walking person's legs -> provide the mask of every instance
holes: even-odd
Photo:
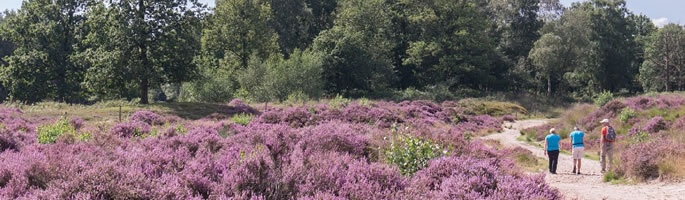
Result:
[[[551,151],[549,152],[550,156],[550,160],[552,161],[550,164],[551,173],[556,174],[556,173],[558,162],[559,151],[557,150],[553,151]]]
[[[613,167],[613,144],[609,145],[608,146],[607,153],[608,161],[607,166],[608,170],[611,170]]]
[[[577,166],[578,170],[577,168],[577,174],[581,174],[580,171],[582,164],[582,159],[578,159],[577,162]]]
[[[607,146],[608,145],[604,144],[601,149],[600,158],[601,172],[605,172],[606,166],[605,168],[606,164],[607,150]]]
[[[552,152],[554,151],[547,151],[548,158],[549,162],[549,171],[550,173],[554,173],[553,169],[553,165],[554,161]]]
[[[573,166],[573,170],[572,173],[575,173],[580,174],[581,162],[582,158],[584,154],[584,147],[577,147],[572,149]]]

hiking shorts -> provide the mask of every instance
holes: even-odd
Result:
[[[582,159],[584,155],[584,147],[574,147],[572,150],[572,155],[573,159]]]

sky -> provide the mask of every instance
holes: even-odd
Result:
[[[627,7],[633,12],[637,14],[644,14],[651,18],[654,23],[658,26],[662,26],[668,23],[672,23],[685,24],[685,0],[627,0]],[[0,10],[20,8],[22,0],[0,0]],[[566,6],[570,6],[572,2],[578,2],[583,0],[559,0]],[[210,7],[214,5],[214,0],[199,0],[200,2],[208,4]]]
[[[655,25],[661,27],[669,23],[685,24],[685,0],[626,0],[627,6],[633,13],[638,14],[642,14],[646,15],[651,18]],[[559,0],[566,6],[570,6],[574,2],[580,2],[584,0]]]

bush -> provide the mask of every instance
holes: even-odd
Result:
[[[62,117],[52,124],[45,125],[39,126],[37,132],[38,142],[42,144],[48,144],[55,143],[59,137],[65,134],[74,134],[75,130],[66,118]]]
[[[239,72],[238,78],[241,88],[245,89],[251,99],[262,102],[267,101],[277,101],[282,102],[295,95],[308,98],[319,98],[323,93],[323,81],[322,77],[323,69],[321,56],[309,50],[303,51],[295,50],[288,59],[277,57],[270,58],[265,61],[260,61],[252,58],[247,69]]]
[[[233,73],[222,69],[218,69],[214,67],[203,67],[200,71],[200,76],[193,81],[182,84],[178,101],[189,102],[224,102],[232,99],[238,84],[235,80]]]
[[[623,109],[623,110],[619,115],[619,120],[624,123],[629,122],[627,121],[637,116],[637,112],[629,107],[627,107]]]
[[[115,125],[110,131],[111,134],[114,134],[123,137],[127,137],[142,136],[151,132],[152,131],[152,127],[148,124],[143,122],[135,121],[130,121],[132,122],[120,123]]]
[[[445,155],[448,151],[442,145],[426,140],[408,135],[401,135],[391,143],[389,149],[385,152],[387,161],[398,166],[403,175],[411,175],[417,171],[427,166],[429,160]]]
[[[618,176],[615,172],[611,171],[610,171],[605,174],[604,174],[603,178],[603,182],[611,182],[617,180],[621,179],[620,178],[620,176]]]
[[[663,118],[664,117],[654,117],[644,126],[642,130],[645,132],[650,133],[656,133],[662,130],[664,130],[668,128],[668,126]]]
[[[237,124],[240,124],[245,126],[249,124],[249,123],[254,117],[253,115],[245,113],[240,113],[235,115],[229,120]]]
[[[145,110],[141,110],[134,112],[129,118],[130,121],[137,121],[146,123],[150,125],[161,125],[165,123],[163,117],[151,111]]]
[[[337,109],[342,108],[350,104],[351,100],[342,96],[342,95],[337,94],[335,98],[330,100],[329,103],[329,107]]]
[[[603,106],[609,102],[610,101],[614,99],[614,94],[609,91],[604,91],[600,93],[594,98],[594,103],[598,106]]]

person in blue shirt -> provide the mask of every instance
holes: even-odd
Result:
[[[556,174],[557,164],[558,164],[559,148],[559,143],[561,138],[556,133],[556,131],[553,127],[549,132],[550,134],[546,136],[545,141],[545,155],[548,155],[549,161],[549,169],[551,174]]]
[[[582,174],[580,173],[581,165],[581,161],[583,157],[584,151],[584,144],[583,140],[584,134],[578,127],[574,127],[574,131],[570,133],[569,139],[572,146],[573,168],[573,169],[572,173],[577,174]]]

